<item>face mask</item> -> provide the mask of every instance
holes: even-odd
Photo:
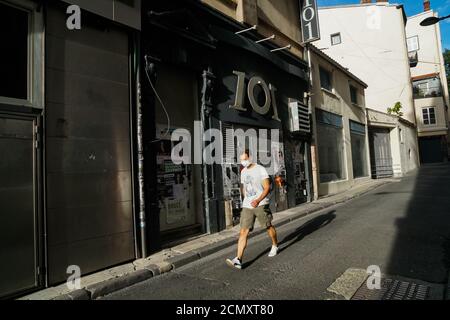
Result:
[[[243,167],[248,168],[246,167],[250,166],[251,162],[248,160],[242,160],[241,163]]]

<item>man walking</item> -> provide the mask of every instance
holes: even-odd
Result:
[[[268,174],[265,168],[253,162],[247,149],[240,157],[241,163],[244,168],[241,173],[241,188],[244,197],[243,208],[241,213],[240,226],[241,228],[236,259],[226,259],[227,264],[235,268],[242,269],[242,259],[247,245],[247,241],[250,230],[254,225],[256,219],[258,219],[259,224],[267,229],[270,238],[272,242],[272,247],[268,256],[273,257],[277,255],[278,251],[278,244],[276,231],[272,224],[272,214],[269,207],[269,200],[267,197],[270,191],[270,182]]]

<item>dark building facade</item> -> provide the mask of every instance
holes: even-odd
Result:
[[[9,46],[2,50],[0,62],[2,70],[8,70],[2,77],[0,97],[0,152],[2,156],[0,163],[0,244],[0,297],[10,297],[65,282],[70,275],[67,268],[74,265],[84,275],[139,258],[139,248],[136,242],[135,177],[134,163],[136,86],[137,51],[140,22],[140,1],[130,1],[123,3],[108,1],[87,3],[83,1],[13,1],[0,1],[0,12],[2,24],[2,37]],[[70,30],[67,26],[67,8],[72,4],[81,4],[81,29]]]
[[[10,47],[1,53],[0,116],[0,244],[0,297],[13,297],[66,282],[76,266],[85,275],[141,258],[166,246],[200,234],[218,232],[232,225],[239,213],[240,204],[238,151],[251,146],[256,140],[249,139],[240,144],[237,134],[229,135],[227,129],[253,130],[265,149],[257,155],[271,160],[268,169],[272,179],[271,205],[274,213],[311,200],[310,123],[308,108],[303,103],[308,87],[308,67],[304,61],[282,50],[269,43],[255,43],[262,38],[257,32],[235,34],[245,26],[196,1],[144,1],[114,1],[66,1],[0,0],[1,33]],[[192,144],[202,144],[203,131],[216,128],[225,151],[218,164],[192,163],[174,163],[171,151],[177,144],[172,135],[180,130],[191,135]],[[81,30],[67,29],[68,6],[73,4],[81,6]],[[303,131],[292,130],[291,106],[303,111]]]
[[[264,153],[259,146],[258,156],[267,156],[273,160],[268,168],[272,179],[271,206],[275,213],[311,200],[310,166],[310,132],[292,132],[290,125],[289,107],[293,102],[303,106],[304,98],[308,88],[308,68],[306,62],[283,51],[271,52],[276,48],[269,44],[255,43],[262,37],[253,32],[238,34],[245,26],[196,1],[153,1],[143,4],[142,57],[141,62],[144,70],[141,75],[144,143],[147,241],[152,251],[168,243],[197,234],[218,232],[231,225],[234,217],[238,216],[240,204],[239,177],[240,170],[237,150],[252,147],[251,139],[247,137],[244,144],[240,146],[237,134],[227,134],[230,130],[255,131],[259,141],[272,141],[272,144],[265,143]],[[174,166],[170,158],[170,150],[177,142],[170,141],[170,134],[178,129],[186,129],[192,138],[191,143],[202,143],[201,135],[196,132],[196,123],[201,123],[202,132],[212,128],[221,132],[223,150],[220,155],[214,154],[223,161],[215,164],[200,163]],[[260,136],[261,129],[267,131],[267,136]],[[274,137],[271,130],[278,130]]]

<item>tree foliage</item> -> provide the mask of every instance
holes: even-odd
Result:
[[[403,112],[402,111],[401,112],[402,106],[401,102],[397,102],[395,105],[387,110],[388,114],[391,114],[396,115],[400,117],[403,116]]]
[[[444,55],[444,59],[445,67],[447,78],[447,84],[450,91],[450,50],[448,49],[446,49],[443,55]]]

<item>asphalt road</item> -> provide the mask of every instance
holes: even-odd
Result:
[[[244,260],[244,270],[235,270],[225,264],[226,258],[235,256],[235,247],[229,248],[176,270],[109,295],[103,299],[195,299],[339,299],[334,294],[327,291],[328,287],[349,268],[365,269],[372,265],[378,265],[385,274],[423,280],[431,283],[442,284],[447,281],[447,273],[450,266],[450,165],[435,165],[425,167],[395,183],[384,186],[343,205],[313,214],[284,226],[278,229],[281,252],[274,258],[267,258],[271,243],[265,234],[250,240]]]

